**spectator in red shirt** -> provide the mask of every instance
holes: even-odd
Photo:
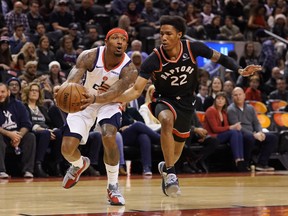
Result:
[[[262,101],[261,92],[262,91],[258,90],[260,83],[260,81],[259,76],[255,75],[251,77],[250,78],[249,83],[249,87],[247,88],[245,92],[246,98],[246,100],[259,101],[261,102]]]

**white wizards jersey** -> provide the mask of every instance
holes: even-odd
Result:
[[[102,93],[107,91],[110,87],[112,85],[117,81],[119,80],[120,73],[122,69],[123,68],[128,64],[132,61],[131,60],[125,52],[122,59],[120,63],[114,68],[110,70],[106,69],[104,65],[104,54],[105,46],[101,46],[97,48],[97,53],[93,71],[86,71],[86,77],[85,75],[84,85],[89,91],[91,93],[98,95]]]

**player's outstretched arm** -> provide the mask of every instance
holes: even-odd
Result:
[[[81,109],[84,109],[91,104],[96,102],[97,103],[106,103],[114,101],[118,97],[126,90],[128,89],[130,85],[134,83],[138,75],[138,72],[136,68],[133,63],[132,63],[127,66],[123,68],[120,75],[119,80],[112,85],[107,92],[101,94],[97,96],[89,93],[83,95],[87,98],[80,101],[84,104],[81,107]]]

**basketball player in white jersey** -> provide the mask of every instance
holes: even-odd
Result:
[[[72,187],[78,182],[80,175],[89,167],[90,163],[88,157],[83,157],[78,149],[79,144],[86,144],[90,129],[97,119],[97,123],[101,128],[102,137],[104,148],[104,161],[107,173],[108,181],[107,185],[108,199],[111,205],[124,205],[125,201],[119,190],[118,185],[119,155],[119,151],[116,142],[116,133],[120,125],[121,112],[119,103],[109,103],[101,104],[97,101],[83,110],[75,113],[68,114],[67,119],[67,125],[65,129],[62,144],[62,153],[66,160],[72,163],[63,180],[62,186],[67,189]],[[125,52],[128,45],[128,35],[125,30],[118,28],[114,28],[107,33],[105,40],[105,46],[100,47],[84,51],[79,55],[75,66],[70,72],[66,82],[62,85],[69,83],[79,83],[84,78],[83,84],[89,92],[95,95],[103,94],[107,101],[112,101],[125,91],[136,79],[138,72]],[[55,88],[55,97],[59,88]]]

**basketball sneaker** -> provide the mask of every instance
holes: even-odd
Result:
[[[162,177],[162,190],[165,195],[171,197],[176,197],[181,195],[181,193],[177,176],[175,174],[171,173],[167,174],[167,173],[163,171],[165,163],[164,161],[163,161],[158,164],[158,170]]]
[[[118,182],[116,185],[111,185],[110,183],[107,190],[108,196],[107,194],[108,202],[112,205],[125,205],[125,200],[121,193],[120,192],[118,186]]]
[[[83,165],[80,169],[80,167],[76,167],[72,165],[69,168],[66,173],[63,180],[62,185],[65,189],[68,189],[72,187],[78,182],[81,175],[90,165],[90,161],[89,158],[85,157],[82,157],[83,161]]]

